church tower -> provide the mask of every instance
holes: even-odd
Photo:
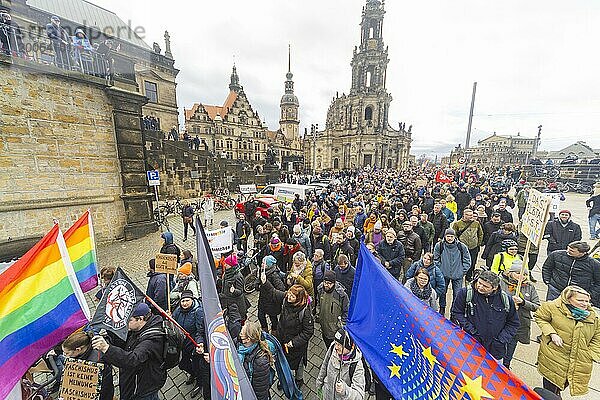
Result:
[[[239,83],[239,76],[238,76],[235,64],[233,66],[232,73],[230,77],[230,82],[229,89],[234,92],[238,93],[243,90],[243,88]]]
[[[384,45],[382,34],[383,30],[384,6],[384,1],[376,0],[367,0],[366,4],[363,8],[361,25],[361,43],[359,48],[355,47],[351,64],[352,68],[352,83],[350,95],[355,94],[376,93],[385,91],[386,77],[387,66],[389,62],[388,55],[388,49]]]
[[[291,45],[288,48],[288,71],[286,75],[285,88],[285,93],[282,97],[280,103],[281,114],[280,121],[280,128],[286,139],[291,140],[298,137],[299,133],[299,119],[298,115],[299,103],[297,98],[294,93],[294,88],[293,75],[291,71]]]

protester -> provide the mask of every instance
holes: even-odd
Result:
[[[336,277],[336,282],[339,282],[344,288],[349,298],[351,297],[353,284],[354,284],[354,277],[356,271],[354,267],[350,265],[348,257],[343,254],[339,256],[337,265],[334,270]]]
[[[521,266],[523,261],[521,257],[518,253],[518,245],[516,241],[512,239],[507,239],[502,241],[502,247],[503,251],[495,255],[491,267],[491,271],[495,273],[499,274],[510,269],[514,262],[518,262]]]
[[[503,244],[505,240],[511,240],[516,241],[517,239],[516,229],[513,223],[503,223],[500,229],[492,233],[487,240],[486,245],[482,254],[482,258],[486,260],[486,265],[489,269],[491,267],[494,260],[494,257],[505,249],[505,246]]]
[[[336,276],[334,272],[329,270],[325,272],[324,279],[322,283],[318,286],[317,290],[319,302],[319,321],[321,328],[322,337],[326,348],[329,348],[334,339],[338,329],[345,325],[348,315],[349,299],[344,288],[340,283],[336,282]]]
[[[463,212],[462,218],[452,224],[452,228],[456,233],[456,238],[462,243],[467,246],[470,256],[471,263],[465,277],[467,281],[471,281],[477,260],[480,247],[483,243],[483,230],[479,222],[474,219],[473,209],[465,209]]]
[[[416,297],[436,311],[439,311],[439,305],[436,292],[433,289],[430,283],[430,276],[426,268],[421,268],[416,271],[414,276],[406,281],[405,285]]]
[[[600,184],[594,190],[593,196],[586,200],[586,205],[589,209],[588,217],[590,236],[590,240],[595,240],[600,238]]]
[[[302,225],[296,224],[293,228],[293,237],[301,247],[301,250],[309,259],[312,258],[312,248],[310,239],[307,234],[302,231]]]
[[[567,246],[567,250],[559,250],[550,254],[545,261],[542,268],[542,277],[543,281],[548,287],[546,299],[547,301],[556,299],[567,286],[574,285],[578,286],[589,292],[592,296],[591,300],[593,305],[600,306],[600,262],[589,255],[590,247],[586,242],[577,241],[571,243]]]
[[[421,236],[422,248],[424,252],[431,252],[433,244],[438,242],[435,238],[436,233],[434,225],[428,221],[428,214],[424,213],[420,213],[420,219],[417,225],[423,230],[423,236]]]
[[[385,240],[376,245],[377,253],[381,257],[383,265],[394,278],[399,279],[402,272],[405,258],[405,252],[403,244],[396,239],[396,234],[393,229],[386,231]]]
[[[422,250],[422,245],[420,237],[413,230],[413,226],[409,220],[402,223],[402,231],[398,235],[398,240],[403,244],[405,258],[402,264],[402,271],[400,275],[404,279],[404,274],[413,261],[420,259]]]
[[[181,251],[178,246],[174,244],[173,239],[173,234],[167,231],[161,234],[161,239],[163,240],[161,248],[159,252],[162,254],[173,254],[177,255],[177,263],[180,264]]]
[[[542,335],[537,360],[538,370],[543,378],[543,387],[548,390],[558,395],[569,386],[571,396],[582,396],[589,393],[589,383],[591,378],[593,362],[600,362],[600,318],[592,306],[590,293],[578,286],[572,285],[563,288],[559,298],[542,304],[533,317],[542,331]]]
[[[190,205],[189,201],[185,200],[183,202],[183,207],[181,213],[184,231],[184,236],[183,241],[186,241],[188,236],[188,227],[190,227],[194,233],[193,232],[194,237],[196,234],[196,230],[194,224],[193,218],[195,214],[194,208]]]
[[[405,277],[407,279],[413,278],[418,270],[423,268],[427,270],[430,279],[429,284],[436,293],[438,299],[446,293],[445,288],[446,286],[444,276],[438,266],[433,261],[433,254],[429,252],[424,254],[420,260],[414,262],[407,271]],[[439,307],[439,300],[438,305]]]
[[[174,288],[170,292],[171,307],[177,306],[180,300],[182,292],[186,290],[191,291],[196,299],[200,298],[200,287],[198,282],[195,278],[192,273],[192,267],[191,263],[185,263],[177,269],[177,274]]]
[[[512,342],[519,326],[519,319],[513,298],[508,295],[500,289],[500,277],[491,271],[482,271],[473,284],[459,290],[454,299],[451,310],[452,320],[456,321],[460,327],[474,338],[497,360],[501,360],[506,357],[508,344]]]
[[[203,389],[206,394],[208,388],[204,387],[207,381],[205,374],[208,374],[208,370],[202,367],[201,359],[204,352],[205,334],[204,312],[201,303],[194,296],[192,290],[184,290],[181,294],[179,306],[174,310],[172,315],[173,319],[191,335],[199,346],[197,348],[187,337],[184,343],[181,359],[179,363],[179,368],[188,373],[188,379],[185,384],[196,385],[191,393],[192,398],[197,397]]]
[[[362,361],[362,354],[348,333],[343,329],[339,329],[335,335],[335,342],[330,345],[324,359],[317,377],[316,386],[319,398],[325,400],[343,399],[348,400],[361,400],[365,398],[365,372]]]
[[[442,204],[438,202],[434,204],[433,212],[429,215],[429,219],[434,226],[435,234],[432,243],[434,245],[443,238],[445,231],[449,228],[449,224],[448,220],[442,211]]]
[[[235,231],[237,239],[237,250],[242,250],[245,254],[248,250],[248,240],[252,232],[251,226],[246,220],[246,215],[240,212],[238,216],[238,220],[235,226]]]
[[[95,294],[95,298],[99,301],[102,297],[106,288],[111,281],[116,271],[116,268],[110,266],[106,266],[101,268],[100,273],[100,282],[99,280],[100,290]]]
[[[146,295],[152,299],[156,304],[164,310],[168,310],[167,287],[167,275],[163,273],[159,273],[155,272],[155,259],[150,259],[148,265],[148,274],[147,272],[148,282],[146,291]],[[159,311],[152,307],[152,309],[155,314],[159,314]]]
[[[120,399],[127,400],[159,400],[158,393],[166,382],[167,372],[162,366],[163,360],[163,334],[159,332],[144,334],[151,330],[162,331],[162,317],[152,314],[148,305],[142,302],[137,304],[128,322],[128,335],[123,347],[110,344],[102,336],[97,335],[92,338],[92,347],[102,353],[105,361],[119,369],[119,377]]]
[[[274,301],[271,295],[272,289],[266,287],[267,283],[275,289],[279,291],[285,291],[286,287],[281,278],[277,266],[277,260],[272,256],[265,256],[262,261],[262,269],[266,276],[266,282],[259,285],[259,294],[257,315],[262,329],[272,333],[276,331],[278,326],[278,316],[281,312],[281,302]],[[271,323],[271,329],[269,330],[266,316],[268,315]]]
[[[581,227],[573,221],[571,219],[571,212],[568,210],[561,210],[557,219],[548,222],[545,228],[543,239],[549,240],[548,241],[547,255],[556,250],[565,250],[568,244],[575,241],[580,241],[582,238],[582,234]]]
[[[273,356],[266,341],[262,337],[262,331],[259,324],[252,322],[247,322],[242,328],[239,337],[239,343],[237,351],[239,358],[249,380],[257,400],[270,400],[271,374],[271,366],[273,363]]]
[[[503,291],[512,296],[514,302],[518,313],[520,325],[512,341],[508,343],[506,356],[503,360],[503,365],[510,369],[511,362],[518,343],[526,344],[530,344],[532,311],[533,313],[540,307],[540,300],[536,289],[529,280],[527,273],[521,274],[522,263],[516,262],[510,266],[509,270],[505,271],[501,276],[500,286]],[[520,281],[521,283],[520,291],[517,297],[516,290]]]
[[[453,295],[455,297],[459,289],[463,287],[463,281],[464,277],[471,265],[470,254],[466,246],[456,239],[456,232],[452,229],[447,229],[444,236],[443,240],[435,245],[433,255],[434,265],[440,269],[444,277],[445,284],[443,294],[439,297],[440,313],[445,316],[446,298],[446,294],[449,288],[451,282]]]
[[[64,356],[67,357],[99,363],[103,363],[103,369],[101,375],[101,386],[99,394],[99,400],[113,400],[114,394],[114,386],[113,382],[112,365],[104,361],[104,355],[92,348],[92,334],[82,331],[76,331],[67,337],[62,344],[62,351]]]
[[[225,258],[224,265],[224,270],[220,278],[222,283],[221,289],[219,296],[222,308],[226,308],[232,303],[236,304],[239,313],[244,322],[247,318],[248,303],[244,291],[244,279],[240,272],[238,264],[238,259],[236,254],[233,253]]]

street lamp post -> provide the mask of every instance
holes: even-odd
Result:
[[[318,132],[318,124],[311,124],[311,136],[313,144],[313,156],[312,165],[313,175],[317,174],[316,173],[316,144]]]

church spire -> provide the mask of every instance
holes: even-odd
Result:
[[[291,44],[288,44],[288,73],[291,73]]]
[[[236,67],[234,62],[232,72],[230,79],[230,82],[229,89],[237,93],[241,91],[243,89],[241,85],[239,83],[239,77],[237,73]]]
[[[294,87],[293,74],[291,71],[291,45],[288,45],[288,71],[286,75],[285,88],[285,92],[280,101],[281,116],[280,121],[280,128],[287,140],[292,140],[293,138],[298,136],[299,125],[298,114],[299,102],[294,93]]]

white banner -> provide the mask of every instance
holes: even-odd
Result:
[[[539,248],[549,213],[551,198],[545,194],[541,193],[535,189],[531,189],[529,193],[526,208],[522,220],[521,232],[531,241],[533,245]]]
[[[255,184],[240,184],[239,187],[240,193],[245,194],[250,194],[257,193],[257,189]]]
[[[206,236],[208,240],[210,247],[214,257],[220,257],[220,254],[234,250],[233,249],[233,230],[229,227],[225,227],[216,230],[210,231],[206,231]]]

